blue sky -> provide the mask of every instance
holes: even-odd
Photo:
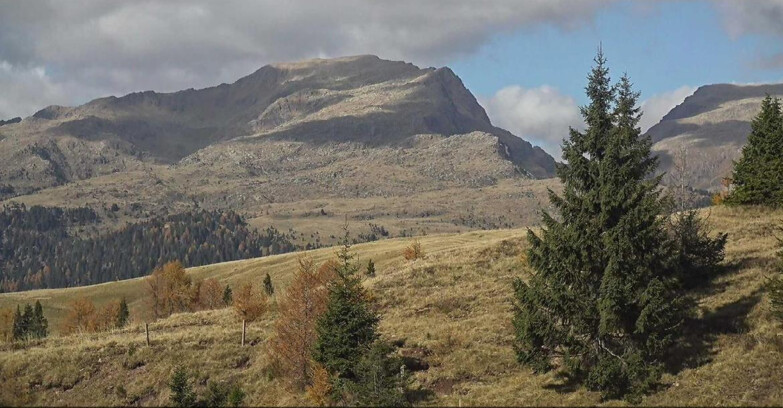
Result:
[[[48,104],[77,105],[98,97],[147,90],[166,92],[233,82],[268,63],[364,54],[411,62],[420,66],[450,66],[477,97],[494,123],[558,156],[560,141],[570,126],[581,126],[578,106],[585,103],[583,87],[598,44],[602,44],[615,78],[626,71],[642,93],[643,129],[647,129],[702,84],[783,82],[783,0],[371,0],[289,0],[168,0],[70,0],[67,7],[59,0],[0,1],[0,119],[30,115]]]
[[[615,78],[627,71],[644,98],[685,85],[694,86],[715,83],[781,82],[783,78],[783,67],[776,69],[761,69],[755,65],[760,53],[783,52],[783,46],[779,38],[754,34],[741,35],[734,38],[723,27],[722,17],[712,2],[704,1],[664,2],[654,5],[625,2],[619,3],[598,12],[595,20],[572,30],[565,30],[548,25],[497,34],[474,54],[459,57],[449,64],[462,78],[468,88],[481,95],[490,95],[512,83],[531,89],[545,84],[555,86],[584,104],[583,86],[598,44],[602,44]]]

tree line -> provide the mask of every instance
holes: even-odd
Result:
[[[154,269],[172,260],[179,260],[187,267],[251,258],[292,251],[297,248],[288,236],[271,227],[260,231],[250,228],[241,216],[233,211],[192,211],[128,225],[120,229],[94,237],[81,238],[68,233],[71,227],[98,222],[98,216],[89,208],[67,209],[35,206],[27,208],[23,205],[4,206],[0,216],[0,291],[6,292],[42,288],[55,288],[85,285],[144,276]]]

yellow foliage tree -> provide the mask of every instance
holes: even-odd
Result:
[[[333,277],[333,270],[331,266],[323,267],[316,270],[313,260],[308,257],[299,257],[298,262],[298,269],[294,278],[279,305],[279,317],[275,325],[275,333],[270,341],[270,354],[283,375],[295,389],[302,390],[313,383],[313,371],[312,350],[317,338],[316,326],[317,320],[326,308],[328,296],[327,284]]]
[[[95,305],[88,299],[84,298],[80,298],[70,302],[68,313],[63,324],[62,332],[66,334],[91,332],[96,330],[97,324],[97,314]]]
[[[199,289],[199,302],[202,308],[209,309],[216,309],[224,307],[225,305],[223,301],[223,288],[217,280],[213,278],[204,280]]]
[[[266,310],[266,298],[256,290],[251,282],[248,282],[241,286],[239,290],[234,293],[233,298],[234,308],[239,318],[249,323],[254,321],[261,317]]]
[[[152,274],[145,278],[147,289],[150,309],[154,318],[164,317],[176,312],[188,311],[192,310],[194,302],[198,297],[198,287],[194,288],[191,278],[187,275],[183,266],[179,261],[172,261],[154,270]]]

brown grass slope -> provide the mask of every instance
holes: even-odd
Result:
[[[522,257],[526,246],[523,230],[501,230],[421,237],[426,258],[410,263],[402,260],[401,251],[410,241],[391,240],[354,246],[360,260],[375,259],[379,275],[365,282],[377,299],[382,316],[381,331],[385,337],[406,340],[402,353],[424,359],[430,368],[415,373],[414,388],[421,388],[419,405],[589,405],[601,403],[597,394],[564,383],[553,375],[535,375],[516,363],[511,346],[511,281],[526,273]],[[126,330],[101,334],[51,338],[19,347],[4,346],[0,352],[0,399],[2,403],[48,405],[166,404],[168,396],[167,382],[174,366],[181,364],[198,375],[197,389],[203,390],[207,381],[240,381],[248,392],[248,404],[300,405],[308,403],[303,395],[288,392],[281,379],[269,374],[266,346],[276,314],[274,304],[270,313],[249,328],[250,346],[239,347],[239,327],[230,309],[179,315],[152,324],[152,347],[144,346],[144,334],[138,319]],[[762,286],[774,260],[774,226],[783,223],[783,212],[718,207],[708,210],[713,227],[729,233],[727,272],[696,294],[699,310],[658,392],[644,399],[644,405],[780,405],[783,401],[783,339],[779,323],[772,321]],[[5,307],[40,298],[53,326],[61,320],[63,307],[73,298],[87,296],[99,303],[118,296],[129,297],[133,315],[139,318],[143,282],[132,280],[88,287],[1,295],[0,305]],[[246,281],[260,282],[268,271],[281,293],[295,270],[296,253],[196,268],[189,271],[196,277],[215,277],[234,286]],[[333,256],[334,248],[308,252],[319,263]]]

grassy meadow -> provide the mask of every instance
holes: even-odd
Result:
[[[145,302],[143,280],[137,279],[78,288],[34,291],[0,295],[0,308],[40,300],[54,334],[45,340],[0,346],[0,404],[57,405],[159,405],[168,403],[168,381],[174,367],[181,365],[196,376],[196,389],[202,392],[208,381],[238,381],[248,394],[247,405],[309,405],[304,394],[290,391],[270,370],[266,343],[272,332],[276,315],[275,299],[282,295],[296,268],[297,253],[193,268],[188,271],[196,278],[214,277],[234,287],[249,280],[259,283],[268,272],[277,289],[266,317],[248,327],[249,346],[239,346],[241,329],[231,309],[179,314],[150,324],[152,345],[146,346],[143,329]],[[554,374],[537,375],[517,364],[512,348],[511,301],[513,278],[526,275],[524,229],[429,235],[420,238],[426,257],[409,263],[400,254],[411,239],[393,239],[353,246],[362,265],[370,258],[376,262],[377,276],[365,280],[382,314],[380,330],[384,337],[404,343],[401,353],[426,363],[414,374],[413,387],[418,405],[592,405],[601,403],[599,395],[563,381]],[[775,227],[783,224],[783,212],[752,208],[715,207],[704,211],[714,229],[729,233],[726,270],[709,285],[694,294],[698,308],[658,390],[644,399],[643,405],[780,405],[783,401],[783,332],[770,315],[768,301],[762,287],[775,259]],[[99,305],[124,296],[130,302],[132,323],[125,329],[107,333],[60,336],[57,332],[71,300],[86,296]],[[334,247],[307,252],[318,264],[334,256]],[[609,401],[609,406],[626,404],[621,401]]]

